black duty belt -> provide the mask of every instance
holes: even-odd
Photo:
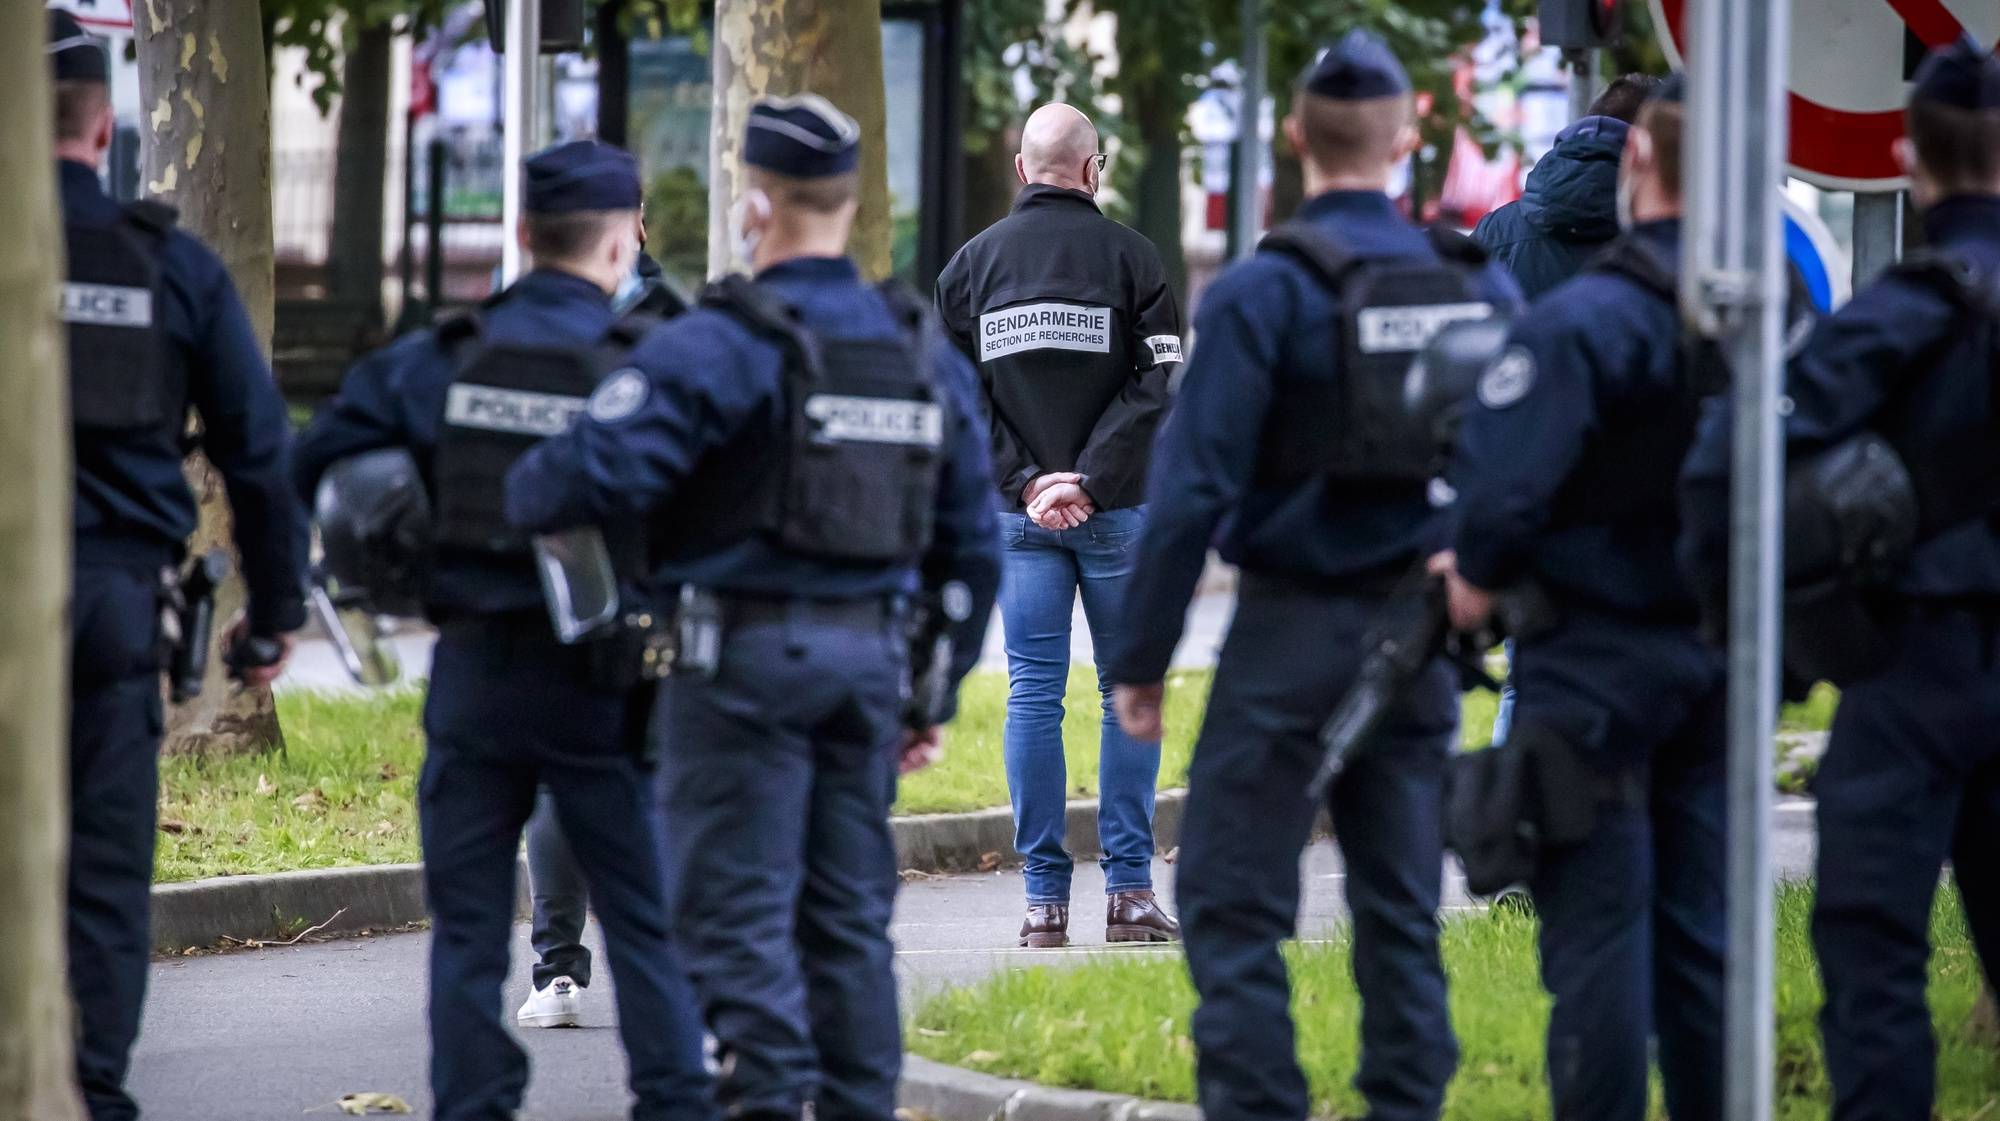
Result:
[[[718,593],[724,623],[729,626],[797,622],[862,629],[878,628],[895,617],[895,602],[885,596],[845,600],[821,600],[804,598],[751,596],[733,593]]]

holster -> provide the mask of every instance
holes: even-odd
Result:
[[[1487,896],[1531,879],[1546,851],[1585,842],[1596,829],[1603,806],[1641,800],[1645,792],[1635,774],[1604,771],[1572,737],[1552,727],[1531,721],[1516,724],[1505,744],[1460,754],[1450,761],[1445,808],[1446,844],[1461,858],[1470,894]]]
[[[591,684],[602,691],[622,693],[656,682],[666,675],[672,663],[672,633],[664,618],[650,611],[627,612],[616,624],[586,642]]]

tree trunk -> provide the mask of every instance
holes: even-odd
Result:
[[[1151,240],[1160,255],[1168,283],[1186,308],[1187,269],[1182,240],[1181,128],[1179,119],[1169,114],[1141,111],[1134,114],[1140,133],[1140,160],[1134,193],[1134,228]]]
[[[0,191],[9,203],[0,209],[0,479],[0,585],[9,589],[0,618],[0,901],[0,1085],[0,1121],[76,1121],[82,1113],[74,1088],[73,1023],[66,985],[49,981],[65,975],[64,916],[68,792],[64,778],[67,755],[67,603],[70,587],[71,475],[63,340],[55,313],[62,249],[51,165],[51,105],[44,16],[40,4],[0,4],[0,81],[13,92],[9,111],[0,115]]]
[[[328,269],[332,296],[343,303],[359,303],[370,310],[371,324],[380,323],[384,274],[383,253],[393,27],[386,21],[360,28],[344,58]]]
[[[713,42],[714,103],[711,145],[709,268],[713,276],[747,265],[735,259],[729,221],[740,190],[742,132],[751,103],[762,96],[819,93],[857,120],[861,129],[861,207],[849,250],[868,277],[879,279],[890,275],[892,232],[886,162],[886,112],[879,0],[717,0]]]
[[[984,136],[976,152],[973,143],[968,142],[964,162],[964,217],[966,234],[975,234],[1007,216],[1020,189],[1013,161],[1018,149],[1018,129],[1007,128]]]
[[[144,121],[143,191],[179,206],[181,226],[217,250],[227,268],[267,354],[271,340],[274,288],[268,73],[259,5],[256,0],[153,0],[135,6],[142,113]],[[219,650],[211,651],[209,678],[200,698],[169,713],[165,751],[215,750],[235,752],[266,749],[283,743],[269,689],[237,690],[226,681]],[[230,548],[230,519],[219,474],[198,454],[188,464],[189,480],[200,502],[201,518],[192,549]],[[240,577],[232,576],[217,594],[217,619],[227,620],[243,607],[246,597]]]

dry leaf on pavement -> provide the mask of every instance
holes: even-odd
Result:
[[[408,1103],[396,1095],[378,1092],[361,1092],[344,1095],[337,1103],[344,1114],[358,1116],[372,1113],[395,1114],[412,1114],[412,1109]]]

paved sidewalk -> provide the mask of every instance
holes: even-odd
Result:
[[[428,934],[416,933],[155,963],[144,1033],[135,1061],[132,1083],[149,1121],[257,1121],[338,1115],[332,1103],[344,1093],[377,1089],[402,1095],[427,1117],[424,981]],[[899,979],[906,1000],[1003,969],[1072,965],[1102,954],[1177,954],[1178,947],[1106,947],[1102,945],[1101,874],[1087,866],[1076,874],[1075,949],[1027,952],[1011,948],[1023,897],[1018,873],[922,878],[904,885],[896,916]],[[624,1116],[623,1064],[612,1028],[610,981],[606,976],[590,994],[585,1029],[524,1033],[534,1066],[527,1114],[536,1121],[616,1121]],[[1340,866],[1333,847],[1324,841],[1311,847],[1301,868],[1305,883],[1302,937],[1324,938],[1341,918]],[[1792,879],[1808,874],[1812,853],[1810,815],[1790,801],[1777,812],[1779,875]],[[526,925],[516,926],[514,976],[505,995],[509,1012],[526,996]],[[1454,873],[1447,891],[1447,908],[1470,906]],[[1155,875],[1170,900],[1172,868],[1159,861]]]

